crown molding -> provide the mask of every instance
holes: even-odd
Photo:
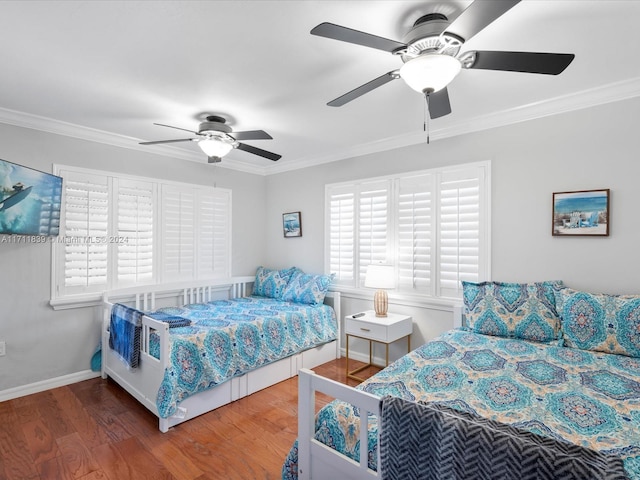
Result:
[[[506,110],[476,117],[446,128],[433,129],[430,135],[432,141],[453,137],[545,117],[628,99],[640,96],[640,76],[563,96],[556,97]],[[138,139],[9,109],[0,108],[0,123],[7,124],[143,152],[202,163],[202,155],[197,152],[190,152],[167,145],[140,146]],[[400,148],[425,142],[423,132],[413,132],[346,148],[321,156],[311,155],[288,162],[284,162],[266,167],[260,167],[234,159],[233,162],[221,162],[219,167],[263,176],[287,172],[384,151]]]
[[[49,118],[0,107],[0,123],[22,127],[40,131],[123,148],[174,158],[200,163],[204,163],[202,154],[196,151],[192,152],[166,145],[139,145],[139,139]],[[255,174],[266,175],[265,169],[235,160],[231,162],[220,162],[219,167]]]
[[[506,110],[476,117],[446,128],[433,129],[430,134],[430,140],[435,141],[465,134],[472,133],[563,113],[574,111],[633,98],[640,96],[640,77],[634,78],[562,96],[556,97]],[[299,159],[294,163],[274,165],[267,168],[267,175],[275,174],[370,154],[404,147],[417,144],[424,143],[426,135],[422,132],[413,132],[408,134],[391,137],[333,152],[322,157],[312,156]]]

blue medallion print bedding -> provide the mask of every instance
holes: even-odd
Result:
[[[452,330],[406,355],[357,387],[380,397],[389,395],[413,401],[435,402],[542,435],[622,458],[629,479],[640,480],[640,359],[619,355],[562,347],[517,339],[503,338],[461,330]],[[319,411],[316,417],[316,438],[358,462],[359,456],[359,412],[347,403],[335,400]],[[297,478],[297,441],[286,458],[281,477],[286,480]],[[373,420],[368,436],[369,444],[368,464],[372,470],[376,468],[377,419]]]
[[[184,318],[191,321],[189,326],[170,328],[170,365],[166,370],[156,400],[159,416],[165,419],[175,413],[180,402],[191,395],[215,386],[241,374],[312,347],[334,340],[337,334],[337,322],[334,310],[326,305],[313,306],[297,304],[274,299],[254,296],[160,309],[154,313]],[[151,353],[159,358],[159,346],[157,340],[152,346]]]

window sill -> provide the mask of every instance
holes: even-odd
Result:
[[[453,312],[454,308],[462,304],[462,299],[452,298],[439,298],[423,295],[415,295],[392,293],[388,293],[388,299],[390,304],[444,311]],[[374,293],[372,289],[359,289],[344,287],[335,287],[330,290],[339,291],[342,297],[363,300],[372,300]]]
[[[237,291],[236,295],[250,295],[255,276],[239,276],[235,277],[213,278],[161,284],[134,286],[112,290],[105,292],[98,292],[70,295],[50,299],[49,304],[55,310],[102,306],[104,294],[108,293],[110,302],[123,302],[134,301],[138,294],[154,294],[156,300],[167,298],[177,298],[183,300],[184,295],[190,295],[190,291],[203,287],[208,289],[212,292],[225,292],[229,294],[234,286],[244,285],[247,290]]]
[[[57,298],[51,299],[49,303],[53,310],[64,310],[78,308],[95,307],[102,304],[102,293],[95,293],[91,294],[70,296],[62,298]]]

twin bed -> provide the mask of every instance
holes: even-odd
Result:
[[[105,294],[102,336],[102,377],[113,379],[159,418],[159,429],[164,432],[173,426],[296,375],[301,368],[311,368],[339,357],[339,294],[327,292],[331,277],[320,275],[306,275],[298,269],[272,270],[260,267],[255,277],[241,277],[186,286],[180,285],[120,290]]]
[[[573,290],[556,281],[521,285],[493,282],[463,284],[464,307],[454,307],[456,328],[421,346],[354,388],[315,375],[310,369],[340,356],[340,294],[327,292],[331,277],[306,275],[296,269],[274,271],[260,268],[256,276],[185,287],[164,287],[162,291],[134,289],[108,293],[104,298],[103,377],[111,377],[158,417],[161,431],[299,373],[298,438],[283,464],[282,479],[459,478],[577,479],[581,478],[640,479],[640,296],[593,294]],[[113,335],[121,331],[118,311],[132,311],[140,325],[136,338],[137,367],[126,363]],[[323,392],[337,399],[315,412],[315,392]]]
[[[421,346],[353,389],[321,377],[306,369],[299,376],[299,437],[283,464],[282,479],[338,478],[342,479],[483,478],[640,479],[640,296],[595,295],[566,288],[561,282],[518,284],[486,282],[464,285],[464,328],[462,307],[453,309],[459,327]],[[315,413],[315,391],[337,398]],[[436,409],[445,426],[428,424],[422,421]],[[515,444],[502,451],[496,435],[504,433]],[[520,458],[525,451],[536,457],[534,464],[529,456]],[[453,422],[455,433],[446,433]],[[403,414],[391,415],[398,407]],[[393,401],[404,402],[401,408]]]

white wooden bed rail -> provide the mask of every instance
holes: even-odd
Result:
[[[299,373],[298,388],[298,479],[305,480],[333,478],[343,480],[367,480],[381,478],[379,442],[382,427],[379,421],[377,432],[378,438],[376,455],[377,459],[377,472],[368,468],[368,429],[360,425],[360,461],[356,462],[315,439],[315,393],[320,392],[339,400],[347,402],[359,408],[361,422],[371,414],[377,415],[380,419],[381,401],[379,397],[321,376],[308,369],[301,369]],[[453,308],[453,327],[458,328],[463,326],[463,306],[455,304]]]
[[[230,299],[250,295],[250,287],[255,280],[255,276],[241,276],[226,279],[206,280],[195,282],[152,285],[133,287],[107,292],[103,295],[103,300],[113,303],[120,302],[127,303],[134,302],[133,306],[138,309],[147,311],[156,309],[156,300],[162,297],[175,297],[180,299],[179,305],[207,302],[220,297],[221,294],[226,294]]]
[[[368,480],[381,478],[380,467],[380,456],[378,451],[377,472],[368,468],[368,419],[371,414],[380,417],[381,399],[376,396],[318,375],[307,369],[301,369],[298,375],[298,479],[304,480],[333,478],[343,480]],[[315,392],[320,392],[339,400],[348,402],[360,409],[360,442],[359,463],[320,442],[314,438],[315,430]],[[378,424],[378,446],[380,427]],[[362,421],[366,421],[367,425],[363,426]]]
[[[159,428],[164,433],[171,427],[291,377],[295,376],[300,368],[312,368],[340,357],[340,292],[329,292],[325,303],[329,303],[335,310],[338,322],[337,339],[328,343],[269,364],[190,397],[180,403],[176,414],[169,418],[160,418],[156,404],[156,397],[166,369],[170,364],[169,325],[143,315],[142,324],[140,358],[139,366],[134,369],[129,368],[114,351],[109,348],[109,326],[111,309],[114,303],[125,303],[144,311],[154,310],[159,299],[169,298],[181,305],[191,303],[200,303],[222,298],[233,298],[249,295],[255,276],[246,276],[222,280],[196,283],[132,288],[105,293],[103,297],[102,354],[102,378],[110,377],[159,418]],[[150,340],[152,333],[159,337],[159,359],[150,353]]]

